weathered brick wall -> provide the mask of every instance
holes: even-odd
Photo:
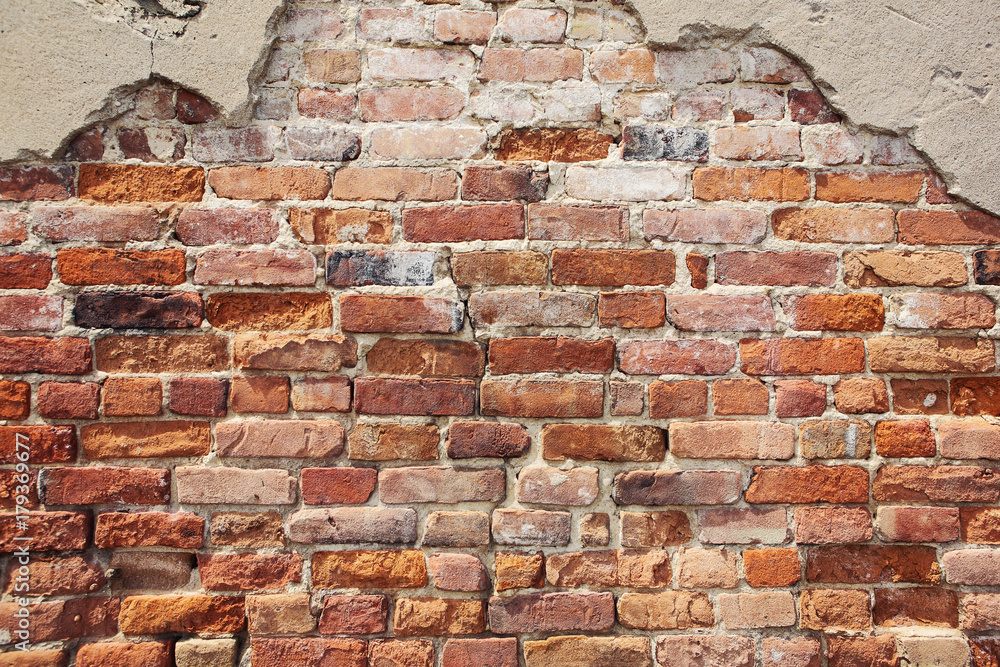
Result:
[[[994,375],[1000,221],[957,204],[905,141],[845,128],[797,65],[763,47],[718,44],[683,52],[650,51],[633,14],[611,3],[378,7],[347,2],[293,5],[271,60],[254,122],[227,128],[198,96],[157,83],[137,92],[123,117],[77,136],[63,163],[0,169],[0,368],[1,542],[8,555],[20,547],[15,504],[29,505],[31,652],[3,652],[0,666],[171,666],[443,667],[688,666],[996,665],[1000,657],[999,541],[1000,381]],[[8,556],[0,628],[16,631],[18,557]],[[25,436],[32,452],[26,470],[14,467]]]

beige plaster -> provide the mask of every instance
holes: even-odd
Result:
[[[4,0],[0,21],[0,162],[55,157],[77,130],[125,111],[125,92],[145,84],[152,76],[170,80],[209,99],[231,123],[247,119],[253,106],[253,84],[264,66],[287,0],[204,0],[200,11],[187,18],[182,4],[176,0],[160,4],[176,13],[143,21],[129,20],[129,0],[105,0],[103,4],[90,0]]]
[[[996,131],[1000,126],[1000,5],[994,0],[711,0],[631,0],[644,22],[649,42],[669,47],[685,48],[704,42],[743,39],[775,46],[802,62],[831,104],[850,122],[865,129],[905,135],[944,177],[952,194],[993,212],[1000,213],[1000,149]]]

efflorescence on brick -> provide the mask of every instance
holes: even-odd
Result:
[[[613,2],[378,6],[346,0],[290,5],[262,83],[254,120],[231,128],[197,95],[157,83],[135,93],[122,117],[77,135],[62,162],[0,168],[0,440],[0,544],[7,556],[0,638],[16,625],[16,503],[29,511],[32,651],[0,653],[1,665],[33,665],[277,666],[721,666],[996,665],[1000,657],[1000,528],[1000,379],[996,378],[995,286],[1000,280],[1000,220],[959,204],[903,138],[871,136],[844,125],[796,62],[754,43],[664,51],[647,46],[635,15]],[[15,476],[18,437],[32,442],[27,485]]]

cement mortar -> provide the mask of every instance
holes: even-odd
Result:
[[[126,111],[125,94],[156,78],[167,79],[210,100],[230,123],[246,122],[256,101],[253,88],[267,60],[287,0],[210,0],[184,23],[170,16],[174,29],[166,34],[151,31],[109,11],[98,11],[92,3],[82,4],[68,0],[7,0],[0,16],[0,110],[0,162],[55,158],[78,130]]]
[[[831,104],[852,124],[868,130],[905,135],[942,175],[952,194],[994,213],[1000,213],[1000,152],[992,138],[1000,124],[1000,5],[991,0],[894,0],[886,4],[861,0],[631,0],[645,24],[648,42],[668,48],[688,48],[709,41],[746,39],[775,46],[800,61]]]

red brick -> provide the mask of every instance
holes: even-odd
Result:
[[[833,202],[870,202],[913,203],[917,201],[924,182],[924,173],[920,171],[899,171],[897,172],[821,172],[816,174],[816,199]]]
[[[9,254],[0,256],[0,288],[7,289],[45,289],[49,284],[52,278],[52,257],[42,254]]]
[[[483,667],[518,667],[518,651],[516,638],[485,638],[483,639],[450,639],[446,641],[442,653],[442,667],[467,667],[474,664]]]
[[[34,470],[24,473],[19,473],[14,469],[0,470],[0,507],[9,509],[15,507],[19,500],[25,508],[32,509],[38,508],[40,504],[38,493],[38,471]]]
[[[588,373],[609,373],[614,365],[614,342],[611,338],[591,341],[565,337],[543,337],[537,338],[495,338],[490,341],[489,350],[491,374],[498,375],[516,373],[537,373],[544,372],[567,373],[573,372]]]
[[[716,415],[760,415],[767,414],[769,407],[769,393],[767,388],[761,381],[750,379],[732,379],[730,380],[716,380],[713,384],[712,390],[714,411]]]
[[[100,590],[107,582],[104,570],[94,556],[67,555],[33,556],[23,570],[19,562],[21,558],[10,558],[7,568],[4,589],[8,594],[27,593],[34,595],[50,595],[54,596],[83,595]],[[29,590],[24,590],[25,572],[27,572]],[[0,660],[0,665],[6,664]]]
[[[624,341],[618,344],[619,368],[624,373],[640,375],[682,374],[687,375],[724,375],[732,369],[736,359],[736,346],[712,340],[690,339],[666,340],[634,340]]]
[[[876,424],[875,436],[876,448],[878,454],[884,457],[933,457],[937,450],[935,437],[928,421],[924,420],[902,420],[898,421],[881,421]]]
[[[798,169],[772,169],[750,168],[704,167],[695,170],[693,178],[694,194],[695,198],[710,201],[728,200],[743,201],[803,201],[808,199],[810,178],[808,172]]]
[[[788,92],[791,119],[796,122],[809,125],[834,123],[838,123],[842,120],[827,103],[820,91],[813,90],[793,89]]]
[[[770,587],[787,587],[796,584],[801,578],[799,557],[797,549],[755,549],[746,551],[742,553],[747,583],[754,588]]]
[[[124,635],[140,635],[176,632],[211,633],[235,633],[246,629],[243,597],[232,596],[186,595],[141,595],[125,597],[121,602],[120,629]]]
[[[336,421],[279,420],[266,420],[227,421],[216,425],[216,451],[220,457],[271,458],[327,458],[337,456],[343,452],[344,428]]]
[[[107,164],[84,164],[80,166],[79,183],[79,196],[84,199],[91,199],[107,203],[147,201],[170,202],[197,202],[202,200],[205,188],[205,171],[199,167],[179,167]]]
[[[297,665],[303,667],[325,667],[332,664],[338,667],[364,667],[368,665],[367,655],[368,651],[367,642],[355,639],[341,638],[298,637],[292,638],[262,638],[256,637],[251,639],[250,644],[253,665]]]
[[[776,467],[754,466],[753,473],[745,495],[747,502],[757,504],[791,503],[795,504],[824,502],[829,503],[868,503],[868,472],[862,468],[850,466],[828,466],[814,465],[803,467]]]
[[[819,547],[808,549],[806,580],[813,583],[878,583],[885,582],[902,583],[940,583],[940,568],[936,559],[935,547],[917,546],[856,545]]]
[[[639,292],[603,292],[599,295],[598,308],[598,314],[601,327],[642,328],[655,328],[663,325],[665,320],[665,302],[663,293]]]
[[[771,423],[759,421],[716,421],[686,423],[676,422],[670,425],[670,450],[676,457],[691,458],[790,459],[794,453],[794,427],[788,424]]]
[[[340,297],[340,308],[341,326],[344,331],[406,333],[453,333],[460,330],[463,324],[463,310],[461,302],[443,298],[378,295],[350,295]]]
[[[31,388],[27,382],[19,381],[0,381],[0,419],[15,420],[25,419],[30,412],[30,400]]]
[[[875,294],[822,295],[815,294],[809,295],[784,297],[782,307],[793,330],[804,331],[828,330],[849,331],[879,331],[884,327],[885,311],[881,295]]]
[[[377,471],[370,468],[304,468],[301,473],[302,493],[303,502],[308,505],[363,504],[369,499],[375,487]]]
[[[35,464],[42,463],[72,462],[76,460],[77,450],[76,430],[74,426],[34,425],[30,426],[0,426],[0,463],[13,464],[18,462]],[[27,450],[28,459],[22,458]]]
[[[237,166],[216,168],[209,172],[209,183],[219,197],[234,199],[267,200],[310,200],[325,199],[331,188],[330,176],[325,170],[311,167],[267,167]]]
[[[860,338],[829,338],[819,339],[787,338],[765,340],[745,339],[740,342],[740,352],[743,372],[750,375],[830,375],[862,372],[865,368],[864,343]]]
[[[2,337],[0,341],[0,372],[9,373],[29,373],[33,372],[66,375],[83,375],[91,370],[91,352],[89,340],[82,338],[61,337],[57,338],[29,337]]]
[[[496,159],[503,161],[534,161],[567,163],[605,159],[611,146],[615,141],[611,135],[588,129],[535,128],[503,130],[499,136],[499,145],[496,151]]]
[[[177,285],[185,281],[185,253],[178,249],[155,251],[124,250],[105,248],[76,248],[57,251],[57,260],[61,281],[68,285],[98,285],[107,284],[130,285]]]
[[[36,166],[19,168],[0,168],[0,200],[17,201],[44,200],[62,200],[74,196],[73,178],[75,173],[71,166],[50,167]],[[84,184],[81,180],[81,192]]]
[[[316,259],[308,250],[288,250],[282,249],[248,250],[210,249],[200,255],[196,263],[193,282],[197,285],[254,285],[312,286],[315,282]]]
[[[470,380],[423,380],[359,378],[355,381],[355,409],[361,414],[447,415],[472,415],[475,407],[475,383]]]
[[[827,386],[807,380],[783,380],[775,382],[775,407],[776,415],[780,418],[819,416],[825,412],[827,401]]]
[[[0,331],[54,331],[62,328],[63,310],[63,298],[58,296],[31,294],[0,296]]]
[[[642,415],[644,408],[644,399],[645,387],[642,383],[624,382],[613,382],[609,382],[610,406],[611,416]]]
[[[119,504],[128,505],[149,505],[166,504],[170,498],[170,470],[145,468],[86,467],[82,468],[47,468],[42,472],[40,480],[40,496],[47,505]]]
[[[382,595],[330,595],[324,596],[322,612],[319,621],[319,633],[324,634],[372,634],[385,632],[387,627],[388,605],[386,596]]]
[[[159,217],[155,209],[148,207],[118,207],[75,206],[71,207],[42,207],[35,210],[33,216],[36,232],[51,241],[87,241],[114,242],[135,240],[150,241],[155,239],[158,233]]]
[[[227,414],[228,381],[211,378],[175,378],[170,380],[169,389],[168,407],[173,413],[195,416],[221,417]]]
[[[898,240],[902,243],[913,245],[950,245],[997,244],[1000,240],[1000,218],[978,211],[931,211],[903,210],[898,213],[897,218],[899,229]]]
[[[577,285],[613,286],[634,285],[670,285],[674,282],[675,268],[674,254],[669,251],[643,250],[583,250],[555,249],[552,253],[552,283],[558,285],[570,284]]]
[[[504,457],[518,457],[527,452],[531,444],[531,439],[524,427],[519,424],[491,422],[470,422],[456,421],[450,426],[447,444],[447,454],[451,458]]]
[[[429,560],[430,570],[434,577],[435,587],[441,590],[473,592],[484,590],[489,587],[490,580],[485,567],[479,557],[469,554],[439,553],[432,554]]]
[[[891,542],[947,542],[959,539],[960,534],[959,509],[948,507],[917,507],[886,506],[877,508],[876,527],[882,541]]]
[[[73,599],[26,605],[31,620],[30,639],[32,643],[74,639],[85,637],[109,637],[117,634],[118,626],[119,599],[110,597],[93,597],[81,599]],[[6,629],[13,629],[19,625],[14,616],[15,610],[21,608],[15,602],[0,604],[0,625]]]
[[[105,512],[98,515],[94,533],[94,545],[102,549],[126,547],[169,547],[195,549],[202,547],[205,521],[196,515],[184,512]]]
[[[209,101],[187,90],[179,90],[177,93],[176,104],[176,113],[177,117],[182,123],[193,124],[205,122],[212,120],[218,117],[218,113]]]
[[[87,547],[91,530],[92,520],[90,512],[32,512],[27,513],[28,524],[31,528],[31,551],[59,551],[82,550]],[[14,538],[23,537],[23,530],[17,527],[14,513],[0,514],[0,553],[11,553],[22,548],[24,543]]]
[[[731,504],[739,499],[742,487],[739,473],[734,471],[704,470],[664,471],[650,471],[621,472],[615,476],[612,496],[617,505],[641,505],[654,506],[677,505],[708,505]]]
[[[534,417],[599,417],[603,415],[603,382],[529,380],[517,381],[495,380],[484,380],[480,387],[481,414],[491,416]]]
[[[955,199],[949,196],[948,191],[948,186],[944,182],[940,175],[931,170],[927,170],[927,188],[925,193],[925,197],[928,204],[950,204],[957,203]]]
[[[523,206],[516,204],[484,204],[468,206],[446,207],[410,208],[403,210],[403,234],[407,240],[417,242],[458,242],[476,240],[498,240],[524,238],[524,215]]]
[[[693,253],[688,253],[686,257],[686,264],[691,275],[691,286],[696,289],[705,289],[708,284],[707,269],[708,271],[709,258],[704,255]]]
[[[685,544],[691,540],[692,534],[689,518],[683,511],[664,511],[662,512],[622,512],[620,516],[621,520],[621,541],[623,547],[662,547]]]
[[[546,49],[517,49],[485,48],[478,77],[481,81],[530,82],[547,82],[583,78],[583,51],[570,48]]]
[[[725,285],[761,285],[827,287],[834,285],[837,271],[837,256],[829,253],[794,251],[790,252],[772,252],[728,251],[717,254],[715,258],[717,283]]]
[[[96,419],[98,415],[100,385],[96,383],[81,383],[43,382],[39,387],[37,398],[39,414],[44,417],[60,419]]]
[[[656,381],[649,385],[650,407],[650,417],[656,419],[666,419],[682,417],[697,417],[707,414],[707,383],[702,381],[690,380],[686,381],[670,382]]]

